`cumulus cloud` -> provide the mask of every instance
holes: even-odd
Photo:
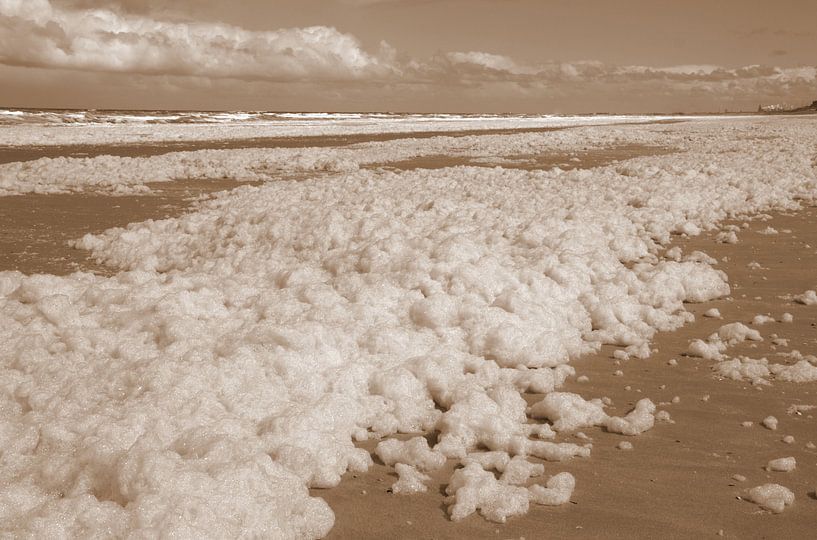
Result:
[[[165,11],[179,3],[179,0],[51,0],[53,6],[78,9],[97,9],[103,7],[107,9],[114,9],[122,11],[145,14]]]
[[[53,5],[47,0],[0,0],[0,62],[11,65],[66,68],[83,70],[207,76],[273,80],[350,80],[380,78],[394,76],[393,51],[385,44],[374,54],[365,51],[355,37],[332,28],[320,26],[259,32],[219,23],[184,23],[156,20],[149,17],[102,9],[70,9]]]
[[[525,74],[529,75],[535,73],[534,69],[517,64],[514,60],[506,56],[483,52],[472,51],[470,52],[453,52],[446,54],[446,58],[453,64],[459,66],[468,65],[489,70],[516,75]]]
[[[699,65],[683,65],[660,67],[633,65],[617,66],[595,61],[563,62],[550,62],[533,65],[519,64],[509,57],[481,52],[453,52],[435,60],[438,64],[442,61],[448,64],[447,68],[459,72],[464,76],[491,73],[493,79],[523,82],[593,81],[600,82],[617,82],[646,80],[700,82],[738,81],[742,80],[759,79],[786,81],[801,80],[805,82],[814,81],[815,67],[790,68],[784,69],[772,66],[754,65],[731,68],[705,64]]]
[[[645,96],[666,96],[666,100],[653,106],[662,107],[693,96],[703,96],[697,103],[734,100],[763,100],[810,101],[817,81],[817,68],[810,66],[787,68],[757,65],[730,68],[707,64],[665,66],[613,65],[595,61],[558,61],[526,62],[493,52],[477,50],[442,52],[424,60],[401,55],[384,42],[376,51],[367,51],[355,36],[324,26],[254,31],[222,23],[172,20],[173,0],[110,0],[108,9],[100,9],[98,0],[0,0],[0,64],[81,72],[154,75],[186,78],[200,86],[254,80],[252,85],[240,83],[242,95],[258,84],[283,82],[291,93],[316,95],[316,108],[326,107],[328,98],[344,107],[371,108],[369,98],[378,98],[386,109],[399,98],[408,103],[448,95],[457,108],[467,99],[518,104],[518,96],[539,104],[542,98],[587,102],[600,96],[625,96],[643,106]],[[347,0],[361,5],[394,0]]]
[[[493,96],[504,96],[506,103],[513,103],[512,95],[525,100],[531,107],[547,98],[547,104],[572,103],[571,109],[579,107],[583,110],[712,110],[721,107],[754,107],[758,103],[779,102],[810,102],[817,83],[817,68],[810,66],[791,68],[757,65],[729,68],[710,64],[669,66],[611,65],[596,61],[523,63],[506,56],[472,51],[441,54],[424,63],[415,63],[412,75],[433,85],[447,84],[461,87],[472,99],[487,101]]]

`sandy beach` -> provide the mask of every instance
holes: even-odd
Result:
[[[17,382],[10,396],[20,470],[35,458],[63,463],[57,486],[28,489],[25,474],[10,474],[17,490],[3,511],[14,517],[15,531],[39,525],[26,512],[40,512],[46,524],[66,506],[99,508],[98,521],[115,536],[135,526],[123,516],[172,509],[174,477],[185,493],[197,490],[208,495],[183,503],[185,534],[212,519],[219,527],[227,522],[216,513],[235,503],[235,513],[279,510],[263,537],[396,538],[804,538],[812,534],[817,500],[817,388],[813,382],[733,380],[714,370],[719,360],[750,358],[790,366],[801,360],[814,365],[817,307],[796,302],[796,296],[817,287],[817,207],[797,191],[808,180],[812,156],[777,143],[788,124],[721,121],[738,134],[722,138],[717,125],[644,125],[636,128],[599,127],[573,133],[571,130],[500,130],[456,133],[474,138],[450,155],[436,152],[437,133],[428,132],[429,150],[406,160],[384,147],[355,147],[357,164],[317,171],[311,164],[288,172],[261,161],[267,147],[302,148],[305,157],[324,149],[377,141],[397,148],[406,143],[394,135],[132,146],[120,153],[139,164],[160,152],[257,149],[243,158],[265,181],[223,177],[208,155],[190,154],[179,161],[194,171],[216,171],[216,178],[134,183],[141,193],[113,194],[117,179],[128,181],[129,161],[99,190],[72,182],[97,162],[81,159],[117,154],[114,146],[61,148],[67,152],[65,184],[52,184],[69,192],[31,193],[19,180],[6,184],[21,193],[0,198],[0,289],[12,344],[4,355]],[[443,419],[473,397],[532,407],[552,392],[536,392],[519,381],[538,370],[556,379],[569,366],[576,370],[552,391],[604,400],[604,420],[550,435],[573,453],[589,449],[589,457],[546,461],[529,452],[527,462],[544,466],[544,474],[525,479],[521,486],[535,486],[562,472],[576,479],[568,502],[557,506],[532,505],[501,524],[474,513],[454,522],[448,489],[463,459],[488,448],[509,455],[518,452],[523,428],[555,421],[477,410],[446,425]],[[420,433],[432,449],[454,444],[442,468],[429,472],[426,493],[394,494],[395,467],[383,463],[376,450],[382,439],[407,441]],[[743,341],[724,348],[722,359],[705,359],[691,354],[690,343],[741,322],[763,339]],[[439,349],[461,363],[438,379],[377,384],[418,359],[444,357]],[[655,424],[633,437],[614,432],[608,418],[622,417],[648,397],[662,413],[648,415]],[[780,514],[748,501],[750,488],[770,482],[788,487],[797,499]],[[494,347],[462,337],[519,324],[518,332]],[[55,155],[59,148],[0,149],[0,160],[36,159]],[[456,310],[429,304],[440,282],[463,305]],[[612,322],[593,312],[588,296],[619,307]],[[768,461],[793,456],[798,466],[789,473],[766,470]],[[465,443],[450,434],[466,424],[481,442]],[[660,331],[647,340],[648,331],[691,319],[675,331]],[[751,152],[758,169],[755,179],[740,151]],[[575,354],[593,341],[604,342],[596,353]],[[775,431],[761,424],[770,415],[779,421]],[[802,120],[794,126],[808,133],[814,126]],[[509,300],[503,291],[530,289]],[[85,410],[98,411],[86,428]],[[724,272],[731,292],[722,295]]]
[[[26,273],[43,273],[66,275],[76,271],[89,271],[110,276],[114,270],[97,263],[85,251],[72,248],[68,243],[87,234],[96,234],[113,227],[124,227],[131,223],[177,217],[191,209],[193,204],[214,194],[243,185],[261,185],[259,181],[238,181],[231,178],[147,183],[148,193],[140,195],[122,195],[114,197],[105,193],[32,193],[0,198],[0,270],[16,270]],[[0,160],[23,161],[51,157],[91,157],[97,155],[117,155],[129,157],[144,157],[165,153],[213,148],[317,148],[349,145],[364,142],[397,140],[401,135],[384,134],[379,136],[319,137],[272,139],[260,142],[251,140],[219,141],[207,143],[154,146],[130,146],[124,149],[109,145],[77,149],[63,147],[47,148],[0,148]],[[634,144],[605,148],[592,148],[569,153],[551,152],[517,156],[500,164],[505,167],[532,170],[558,167],[565,170],[598,167],[637,157],[672,153],[673,149]],[[460,166],[487,166],[500,165],[493,160],[434,155],[426,157],[366,165],[370,169],[404,171],[418,169],[437,169]],[[493,135],[546,132],[554,129],[523,130],[519,129],[457,132],[443,134],[447,136]],[[412,138],[426,138],[440,134],[432,132],[410,134]],[[307,176],[281,173],[281,180],[289,180]]]
[[[0,163],[22,162],[45,158],[68,157],[89,157],[108,155],[127,157],[144,157],[176,152],[212,149],[281,148],[312,148],[345,146],[368,142],[381,142],[401,139],[409,137],[420,139],[442,136],[462,137],[474,135],[506,135],[516,133],[546,132],[564,128],[547,128],[490,129],[445,131],[426,131],[387,133],[369,133],[332,136],[320,135],[304,135],[296,137],[265,137],[261,138],[245,137],[230,139],[175,141],[161,141],[150,143],[136,142],[128,144],[83,144],[38,146],[32,145],[18,146],[0,145]]]
[[[817,536],[817,76],[814,0],[763,2],[615,2],[335,0],[0,0],[0,539],[528,540],[537,539],[809,539]]]
[[[768,314],[778,320],[786,311],[795,317],[792,323],[771,322],[758,327],[765,340],[738,345],[731,353],[785,363],[791,350],[812,355],[817,343],[817,309],[784,299],[816,286],[813,269],[817,263],[817,206],[797,212],[726,223],[749,227],[740,231],[738,244],[717,243],[714,232],[690,239],[678,239],[673,243],[687,251],[700,250],[719,260],[718,267],[729,275],[734,294],[721,300],[686,306],[697,320],[675,332],[659,334],[651,344],[656,353],[649,359],[614,360],[612,346],[574,362],[578,372],[590,378],[587,382],[568,381],[562,389],[586,396],[609,396],[620,415],[632,408],[637,400],[648,394],[670,414],[674,423],[660,423],[654,429],[631,440],[633,450],[619,450],[616,445],[627,438],[595,428],[582,431],[593,440],[593,458],[545,464],[547,475],[566,470],[576,476],[577,486],[569,505],[556,508],[532,507],[529,514],[501,525],[473,516],[456,524],[447,518],[444,490],[450,468],[437,472],[427,494],[404,496],[389,493],[396,476],[392,468],[377,464],[366,474],[347,475],[339,488],[312,491],[328,501],[339,517],[329,538],[378,538],[387,530],[395,538],[640,538],[724,537],[729,538],[807,538],[814,530],[817,449],[805,447],[808,442],[817,444],[816,411],[793,413],[792,405],[817,405],[817,389],[814,385],[776,382],[769,386],[753,386],[745,381],[726,380],[712,373],[712,361],[685,356],[691,340],[708,336],[723,324],[737,321],[749,325],[756,314]],[[798,495],[797,503],[783,514],[773,515],[744,500],[746,488],[768,482],[784,482]],[[799,468],[797,473],[769,472],[764,469],[769,460],[784,456],[795,456]],[[764,428],[760,421],[772,414],[781,421],[776,431]],[[714,307],[719,309],[723,319],[705,318],[702,313]],[[768,227],[787,232],[771,235],[758,234]],[[788,341],[786,347],[773,344],[773,334]],[[526,398],[531,404],[542,396],[527,394]],[[788,434],[795,438],[790,445],[781,440]],[[751,262],[758,262],[763,269],[749,268]],[[746,477],[745,482],[733,479],[736,474]],[[362,446],[373,451],[375,441]]]

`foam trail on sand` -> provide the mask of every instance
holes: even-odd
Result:
[[[382,458],[401,464],[406,490],[422,490],[419,470],[437,468],[443,456],[462,461],[447,488],[452,520],[477,512],[497,522],[525,512],[531,504],[563,504],[571,498],[576,479],[561,473],[530,488],[515,484],[540,473],[534,459],[554,461],[591,456],[591,445],[562,442],[560,430],[604,424],[629,436],[654,427],[655,407],[646,396],[629,415],[608,418],[591,396],[560,395],[535,409],[558,430],[531,425],[523,392],[551,393],[575,372],[569,361],[608,343],[626,347],[629,354],[646,356],[654,333],[675,329],[691,320],[684,302],[704,302],[730,293],[725,277],[704,260],[660,260],[657,256],[675,233],[707,229],[726,216],[778,207],[793,208],[817,195],[813,161],[815,124],[789,120],[644,127],[657,139],[691,138],[683,154],[648,157],[587,171],[533,171],[472,167],[407,171],[357,170],[299,182],[274,182],[232,191],[180,218],[147,222],[83,238],[78,244],[123,271],[110,278],[81,273],[65,277],[0,272],[0,449],[0,526],[6,534],[39,536],[150,535],[313,538],[327,534],[335,521],[331,508],[307,488],[336,486],[347,471],[366,471],[373,458],[353,443],[400,433],[437,433],[432,449],[423,440],[382,446]],[[753,489],[751,499],[777,512],[794,499],[783,489],[769,485]],[[508,473],[504,480],[487,471],[492,465]]]
[[[665,125],[635,126],[592,126],[552,132],[534,132],[498,135],[441,136],[428,138],[404,138],[390,141],[361,143],[340,147],[284,148],[257,148],[171,152],[147,157],[130,157],[114,156],[42,158],[30,161],[0,164],[0,196],[31,192],[46,193],[93,189],[123,194],[147,191],[145,183],[187,179],[233,179],[243,181],[280,181],[285,175],[354,172],[362,168],[425,157],[443,156],[447,159],[468,159],[487,165],[535,165],[536,156],[559,153],[563,155],[590,150],[602,151],[629,145],[660,150],[664,148],[683,153],[679,160],[663,160],[657,171],[616,169],[619,178],[656,173],[671,162],[677,173],[687,175],[696,170],[700,178],[707,173],[696,160],[712,160],[710,170],[720,167],[734,167],[735,155],[725,156],[711,150],[723,143],[720,124],[711,120],[705,122]],[[761,150],[780,152],[796,159],[793,151],[782,146],[787,142],[803,147],[794,130],[769,144],[760,144],[750,138],[757,123],[735,120],[735,127],[748,151]],[[693,235],[700,234],[701,228],[690,220],[678,225],[676,232]],[[565,171],[553,169],[549,174],[556,176]],[[760,171],[754,170],[753,180],[757,181]],[[570,174],[586,175],[588,171],[577,171]],[[672,174],[673,170],[663,169],[663,174]]]
[[[284,113],[258,113],[154,112],[44,111],[0,110],[0,145],[19,146],[33,145],[114,144],[154,143],[165,141],[196,141],[274,137],[333,136],[357,134],[401,133],[500,129],[553,128],[587,125],[602,125],[696,119],[689,116],[647,116],[631,115],[563,116],[538,115],[528,116],[434,114]]]
[[[586,148],[603,148],[625,144],[647,145],[653,143],[684,145],[684,139],[677,135],[620,127],[591,127],[565,131],[506,135],[441,136],[424,139],[408,138],[385,142],[360,143],[343,147],[287,148],[252,148],[244,149],[183,151],[138,158],[114,156],[42,158],[30,161],[0,164],[0,195],[34,192],[45,193],[94,189],[123,194],[145,191],[144,183],[188,179],[280,180],[284,175],[296,173],[330,173],[353,172],[364,166],[402,161],[423,156],[445,156],[451,158],[472,158],[488,155],[492,161],[505,156],[521,156],[520,160],[541,153],[563,153]]]

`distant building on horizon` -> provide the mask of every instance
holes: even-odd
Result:
[[[817,100],[814,100],[810,105],[798,107],[787,104],[758,105],[757,113],[800,113],[817,112]]]
[[[783,104],[777,103],[779,104],[761,105],[758,106],[758,112],[788,112],[793,110],[797,107],[787,104]]]

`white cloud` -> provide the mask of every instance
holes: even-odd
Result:
[[[0,0],[0,61],[6,64],[102,71],[152,73],[275,80],[350,80],[389,77],[395,72],[390,60],[392,51],[385,47],[376,55],[365,52],[355,37],[332,28],[320,26],[258,32],[218,23],[180,23],[163,21],[101,9],[63,9],[54,6],[47,0]]]
[[[710,74],[721,68],[715,65],[703,64],[705,65],[681,65],[662,68],[657,68],[656,71],[662,71],[668,73],[692,75],[699,74]]]
[[[0,0],[0,64],[68,70],[191,77],[204,86],[220,80],[244,94],[253,86],[229,80],[285,82],[290,93],[310,93],[320,109],[330,99],[347,108],[352,99],[359,108],[371,107],[369,97],[379,95],[389,102],[402,93],[407,101],[441,96],[447,90],[458,98],[451,100],[457,107],[461,96],[472,95],[479,101],[488,101],[497,96],[514,104],[515,97],[573,100],[622,95],[631,100],[643,101],[643,96],[665,96],[670,106],[690,95],[719,99],[811,101],[817,81],[817,70],[812,66],[789,68],[755,65],[733,68],[704,64],[668,66],[610,65],[596,61],[528,62],[486,51],[443,52],[427,60],[401,56],[385,42],[374,52],[365,50],[356,37],[326,26],[253,31],[221,23],[169,21],[144,6],[166,6],[173,0],[111,0],[109,9],[94,9],[96,0]]]
[[[469,64],[496,71],[503,71],[512,74],[531,74],[536,72],[527,67],[518,65],[514,60],[506,56],[483,52],[472,51],[470,52],[452,52],[446,54],[446,58],[454,64]]]

